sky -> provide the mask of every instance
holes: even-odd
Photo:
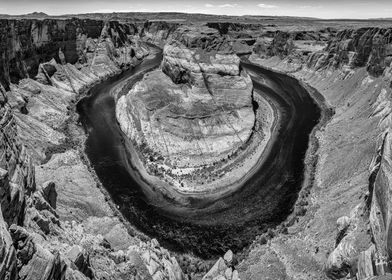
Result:
[[[392,17],[392,0],[277,0],[187,0],[87,0],[0,0],[0,14],[23,14],[37,11],[53,15],[100,12],[174,12],[197,13],[232,15],[257,15],[280,16],[293,16],[327,18],[353,18],[362,19],[369,18]]]

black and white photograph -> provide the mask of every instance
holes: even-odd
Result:
[[[0,0],[0,280],[392,280],[392,0],[387,0],[71,0]]]

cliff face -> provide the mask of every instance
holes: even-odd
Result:
[[[37,20],[1,20],[0,24],[1,32],[1,43],[0,47],[2,71],[0,79],[2,83],[7,85],[11,82],[16,82],[20,79],[27,77],[33,77],[37,74],[39,63],[55,58],[60,63],[59,50],[60,48],[64,55],[66,61],[73,64],[77,62],[82,53],[83,37],[98,38],[103,26],[103,22],[91,20],[85,21],[74,19],[75,20],[60,21],[47,19],[43,21]]]
[[[26,45],[18,51],[14,50],[14,58],[3,64],[14,69],[9,76],[10,80],[15,79],[18,83],[7,84],[9,89],[7,96],[8,102],[14,110],[19,129],[18,133],[33,155],[33,159],[39,161],[45,159],[49,150],[73,141],[66,137],[65,125],[70,119],[68,112],[70,103],[75,100],[78,94],[83,92],[98,82],[110,76],[120,73],[122,68],[126,68],[136,64],[147,54],[147,50],[134,35],[136,31],[135,27],[127,24],[123,25],[116,22],[109,22],[105,24],[95,21],[76,21],[43,21],[39,24],[42,28],[39,39],[35,41],[34,36],[27,41],[36,43],[30,46]],[[65,30],[72,30],[76,28],[77,32],[72,33],[60,32],[64,38],[57,37],[58,44],[50,31],[53,27],[50,23]],[[21,64],[25,65],[29,64],[29,72],[24,72],[12,65],[15,58]],[[7,49],[12,49],[14,44],[23,45],[22,36],[16,36],[14,42]],[[43,48],[50,48],[51,51],[43,52]],[[31,53],[34,60],[27,55]],[[51,53],[56,53],[51,57]],[[27,58],[23,61],[23,56]]]
[[[392,42],[391,35],[392,29],[370,28],[363,28],[356,30],[346,30],[338,32],[335,38],[330,41],[322,54],[315,54],[315,56],[310,58],[308,64],[311,68],[317,65],[317,68],[321,68],[331,66],[336,68],[340,68],[346,66],[353,68],[366,67],[369,74],[376,77],[382,75],[387,66],[392,62]]]
[[[320,33],[320,37],[306,38],[298,38],[297,33],[278,33],[271,37],[258,39],[259,43],[250,58],[254,62],[270,68],[290,74],[318,90],[335,113],[324,129],[320,130],[317,135],[319,145],[317,167],[312,188],[309,193],[307,212],[292,226],[288,228],[289,235],[278,235],[270,244],[252,251],[248,260],[244,261],[242,275],[252,275],[258,268],[248,266],[261,251],[265,252],[258,262],[274,262],[277,268],[264,271],[268,275],[277,273],[303,279],[343,279],[367,279],[390,274],[389,224],[390,216],[389,179],[390,175],[390,139],[389,132],[391,113],[391,104],[390,29],[374,28],[361,28],[361,29],[332,32],[325,38],[326,31]],[[296,252],[304,252],[298,260],[291,256]],[[299,269],[305,265],[307,273],[305,274]]]
[[[115,209],[110,207],[104,195],[97,187],[97,180],[86,164],[82,153],[78,151],[83,145],[83,134],[71,109],[79,95],[98,82],[112,75],[119,74],[122,69],[134,66],[148,54],[148,49],[135,36],[136,28],[132,25],[109,22],[73,20],[42,20],[2,21],[4,39],[1,44],[2,62],[1,81],[7,88],[0,87],[1,144],[0,179],[0,279],[129,279],[130,274],[135,279],[167,278],[180,280],[184,277],[176,260],[154,240],[149,241],[141,235],[136,237],[119,218]]]
[[[263,24],[250,24],[242,23],[236,22],[238,23],[232,22],[209,22],[206,24],[209,28],[213,28],[218,30],[221,35],[225,35],[227,34],[232,36],[238,32],[242,32],[259,31],[263,28]]]
[[[333,39],[336,33],[334,29],[327,28],[319,31],[305,31],[301,32],[297,31],[293,32],[281,31],[277,31],[273,32],[269,31],[258,37],[253,49],[253,54],[260,58],[278,57],[282,59],[290,59],[290,62],[294,67],[299,68],[306,64],[309,59],[309,56],[325,48],[332,37]]]
[[[377,162],[374,163],[374,175],[372,184],[372,192],[369,198],[371,202],[370,219],[370,223],[374,241],[373,255],[376,251],[378,253],[376,267],[381,271],[382,269],[390,271],[387,265],[392,255],[391,241],[392,235],[390,224],[391,220],[391,209],[392,205],[391,198],[389,193],[391,188],[391,173],[392,175],[391,162],[392,157],[391,152],[391,139],[390,130],[389,128],[383,138],[383,142],[380,148]]]
[[[256,41],[255,31],[258,35],[262,27],[262,24],[248,24],[224,22],[209,22],[205,25],[199,24],[195,24],[196,28],[205,29],[206,25],[211,31],[216,30],[219,32],[214,36],[224,37],[226,41],[226,44],[229,44],[231,49],[237,54],[250,54],[252,51],[252,47]],[[151,21],[148,21],[143,24],[139,24],[138,27],[140,36],[145,40],[163,48],[165,44],[171,40],[173,36],[177,37],[174,39],[181,41],[180,34],[185,29],[179,30],[176,29],[186,27],[187,23],[179,22]],[[194,46],[202,46],[201,42],[199,42]],[[207,41],[209,40],[206,36]]]
[[[82,20],[77,18],[66,20],[55,20],[51,19],[39,20],[0,20],[1,39],[0,48],[0,64],[2,67],[0,78],[2,84],[7,86],[11,83],[15,83],[21,79],[29,77],[34,78],[37,74],[40,63],[53,59],[57,62],[74,64],[79,63],[86,63],[87,59],[85,51],[88,46],[89,40],[99,38],[105,25],[104,21],[94,20]],[[136,26],[131,24],[120,24],[117,22],[109,22],[105,29],[106,34],[113,39],[114,46],[119,47],[123,45],[128,41],[128,36],[136,35],[137,31]]]
[[[309,32],[277,32],[271,36],[261,37],[255,45],[254,52],[257,56],[266,58],[277,56],[283,59],[291,59],[297,67],[302,67],[305,65],[309,68],[316,70],[331,69],[331,70],[342,69],[348,70],[365,67],[370,75],[377,77],[382,75],[384,71],[390,64],[392,60],[392,48],[391,29],[379,28],[365,28],[336,31],[328,28],[317,32],[313,31]]]
[[[166,41],[170,40],[171,36],[181,24],[180,23],[161,21],[147,21],[139,26],[139,33],[142,38],[146,41],[154,44],[161,47],[165,45]]]
[[[1,207],[0,214],[0,249],[1,253],[0,272],[1,279],[16,279],[17,273],[17,265],[16,252],[10,235],[8,231],[8,225],[15,224],[21,225],[24,219],[26,199],[24,194],[29,194],[35,191],[35,186],[34,169],[25,147],[21,145],[17,135],[17,131],[15,119],[10,108],[4,103],[5,97],[5,90],[0,86],[0,93],[3,100],[0,111],[1,115],[1,122],[0,120],[1,131],[0,138],[1,144],[0,179],[0,203]]]

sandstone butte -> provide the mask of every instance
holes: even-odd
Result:
[[[225,192],[227,187],[246,174],[250,168],[246,154],[257,148],[249,144],[251,136],[258,135],[253,129],[255,125],[255,113],[253,109],[253,89],[252,82],[248,74],[240,69],[240,59],[234,52],[229,42],[222,37],[216,29],[193,27],[180,27],[172,36],[171,40],[164,46],[163,59],[160,69],[150,72],[125,95],[119,98],[116,107],[116,117],[122,129],[139,152],[139,158],[142,163],[139,168],[145,169],[146,177],[158,186],[167,185],[182,193],[214,193],[215,189]],[[262,147],[258,147],[261,152]]]
[[[293,212],[281,226],[257,238],[237,261],[230,250],[214,264],[186,254],[175,254],[133,228],[108,201],[83,153],[84,134],[78,125],[73,105],[92,85],[139,63],[148,55],[149,49],[145,41],[165,46],[162,68],[147,75],[128,93],[119,99],[117,107],[125,111],[117,116],[123,129],[136,145],[146,144],[152,157],[162,156],[161,168],[185,167],[184,153],[192,159],[192,169],[199,168],[206,161],[212,164],[217,157],[225,157],[251,138],[250,131],[257,119],[250,109],[252,90],[248,76],[238,68],[238,58],[227,52],[226,46],[194,41],[193,31],[172,22],[123,23],[112,21],[73,18],[69,19],[0,19],[1,140],[0,179],[0,279],[188,279],[293,279],[391,279],[391,194],[391,71],[392,52],[391,29],[383,22],[347,23],[343,21],[326,23],[313,20],[273,19],[267,23],[237,23],[207,20],[207,27],[217,29],[219,33],[203,27],[202,31],[218,43],[227,40],[236,53],[248,53],[250,61],[294,77],[323,95],[331,113],[326,124],[314,132],[318,143],[304,161],[315,158],[315,170],[309,184],[302,189]],[[163,143],[147,131],[149,127],[162,129],[165,141],[176,141],[173,150],[158,149]],[[216,120],[228,118],[238,129],[236,133]],[[185,136],[195,137],[200,148],[187,149],[190,141]],[[235,98],[232,81],[242,86],[234,90],[245,98]],[[180,175],[170,175],[171,185],[179,181]],[[205,121],[196,123],[201,106]],[[222,141],[222,145],[207,144],[215,137]],[[146,169],[155,168],[148,158],[143,164]],[[132,108],[128,100],[138,101],[141,106]],[[179,31],[188,34],[185,40],[178,38]],[[135,124],[131,122],[132,114],[140,118]],[[198,186],[197,182],[187,181],[185,185]],[[232,100],[218,99],[226,93]],[[177,126],[177,122],[187,124],[186,128]],[[133,125],[121,124],[123,118]],[[208,129],[212,124],[217,127],[213,132]],[[185,63],[184,57],[190,57],[191,63]],[[203,105],[204,98],[213,102]],[[156,99],[159,92],[164,98]]]

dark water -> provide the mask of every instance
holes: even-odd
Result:
[[[199,209],[192,215],[176,216],[174,220],[168,212],[150,203],[126,168],[128,161],[124,147],[124,139],[115,118],[115,99],[109,95],[109,89],[128,79],[127,89],[142,77],[141,73],[152,69],[160,64],[161,54],[152,59],[148,59],[135,68],[124,73],[119,77],[110,79],[95,87],[90,91],[88,96],[79,102],[77,108],[82,123],[87,133],[86,152],[100,180],[124,215],[132,224],[147,234],[158,239],[160,243],[175,251],[191,251],[203,258],[211,258],[222,254],[229,249],[238,251],[251,244],[255,237],[270,227],[281,223],[291,211],[303,180],[304,165],[303,160],[308,146],[309,134],[320,118],[320,111],[306,91],[296,80],[284,75],[278,74],[244,62],[241,66],[248,70],[252,77],[256,93],[261,93],[272,102],[283,113],[276,141],[273,145],[264,165],[244,185],[241,189],[229,196],[221,198],[214,206],[207,209]],[[271,87],[264,86],[258,82],[259,77],[268,80]]]

